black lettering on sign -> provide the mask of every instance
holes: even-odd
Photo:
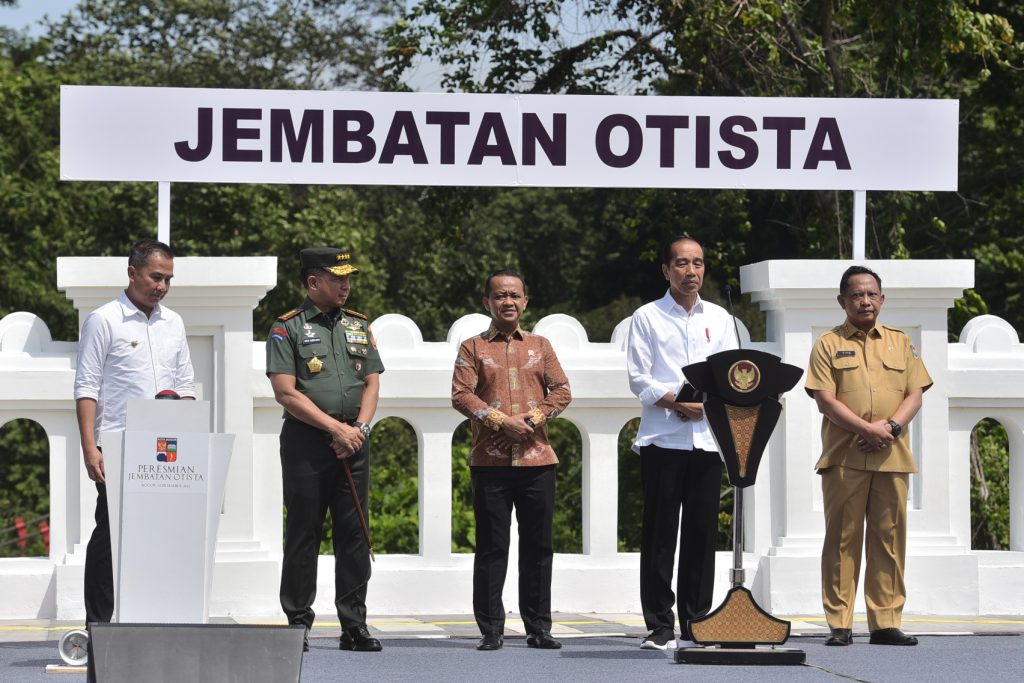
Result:
[[[313,163],[322,163],[324,156],[324,110],[304,110],[298,133],[296,133],[290,110],[284,109],[270,109],[270,162],[283,162],[282,143],[287,144],[290,162],[302,162],[305,157],[306,149],[311,147],[311,159]]]
[[[835,118],[827,117],[819,120],[812,139],[803,168],[811,170],[816,169],[820,163],[832,161],[838,170],[850,170],[851,166],[837,122]],[[824,148],[827,140],[829,148]]]
[[[441,112],[427,111],[426,116],[427,125],[436,125],[440,126],[441,157],[440,161],[442,165],[453,165],[455,161],[455,126],[468,125],[470,121],[470,116],[468,112]]]
[[[223,161],[250,162],[262,162],[262,150],[240,149],[238,144],[242,140],[258,140],[260,136],[260,129],[254,128],[240,127],[240,121],[260,121],[262,117],[262,110],[253,108],[224,108],[223,113]]]
[[[791,169],[791,161],[792,131],[805,129],[805,119],[801,117],[764,117],[763,122],[764,130],[773,130],[777,131],[776,140],[776,169]]]
[[[725,167],[736,170],[748,169],[756,163],[759,153],[756,140],[735,131],[736,126],[745,132],[751,132],[757,129],[755,122],[747,116],[731,116],[725,118],[720,125],[719,133],[722,141],[731,146],[744,152],[742,156],[737,157],[730,151],[719,151],[718,156],[721,162]]]
[[[334,110],[333,115],[333,155],[332,159],[334,163],[365,163],[373,160],[376,153],[376,142],[369,136],[374,127],[374,119],[369,112],[361,110]],[[354,152],[349,150],[350,142],[359,146]],[[348,127],[350,123],[357,124],[353,130]]]
[[[595,138],[595,144],[598,155],[602,162],[608,166],[615,168],[623,168],[633,165],[639,158],[642,152],[643,144],[643,132],[639,123],[630,116],[623,114],[614,114],[606,117],[599,123]],[[627,133],[627,150],[621,155],[617,155],[611,150],[610,137],[613,130],[622,127]]]
[[[502,165],[516,165],[516,159],[501,115],[496,112],[485,112],[483,116],[467,162],[470,165],[478,165],[482,164],[484,157],[491,156],[500,157]],[[493,133],[495,143],[489,143]]]
[[[656,129],[660,131],[660,146],[659,165],[663,168],[670,168],[675,166],[675,158],[674,154],[675,144],[675,130],[688,128],[689,122],[689,116],[671,115],[648,115],[646,119],[646,127],[650,129]]]
[[[382,164],[392,164],[396,156],[401,155],[411,157],[414,164],[428,164],[427,157],[416,124],[412,111],[396,111],[380,154],[378,162]],[[406,143],[400,142],[404,132]]]
[[[522,151],[523,165],[528,166],[536,165],[536,147],[540,146],[552,166],[565,166],[567,156],[566,137],[567,117],[566,113],[553,113],[552,118],[552,131],[550,135],[541,122],[539,116],[533,113],[524,113],[522,119]]]
[[[182,160],[190,162],[197,162],[205,160],[209,155],[212,149],[213,129],[213,109],[208,107],[198,108],[197,125],[197,142],[194,148],[190,147],[187,141],[179,141],[174,143],[174,147],[177,154]]]

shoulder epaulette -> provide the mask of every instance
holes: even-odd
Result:
[[[899,334],[903,336],[909,336],[903,330],[885,325],[879,325],[882,327],[891,332]]]
[[[351,316],[365,320],[369,320],[367,316],[359,312],[349,309],[343,309],[345,313]]]
[[[283,314],[276,319],[282,321],[287,321],[301,313],[302,308],[296,308]]]

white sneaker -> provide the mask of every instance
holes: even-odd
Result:
[[[675,649],[676,643],[673,634],[657,633],[652,633],[643,639],[640,645],[640,649],[655,650]]]

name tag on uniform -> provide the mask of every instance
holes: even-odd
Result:
[[[302,345],[317,344],[321,343],[321,339],[318,337],[314,337],[310,338],[304,338],[302,341]]]
[[[837,351],[836,358],[850,357],[856,357],[856,352],[852,350],[841,350]]]
[[[361,330],[359,331],[346,331],[345,336],[346,340],[350,344],[368,344],[369,342],[367,334]]]

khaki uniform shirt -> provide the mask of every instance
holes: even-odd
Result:
[[[549,341],[544,337],[528,333],[519,328],[507,337],[492,325],[488,330],[463,342],[456,359],[452,383],[452,402],[455,409],[471,419],[473,441],[470,459],[470,466],[539,466],[557,463],[557,458],[548,441],[544,424],[565,410],[571,399],[570,386]],[[529,412],[536,429],[529,440],[505,450],[494,442],[505,416]]]
[[[266,346],[266,372],[287,374],[295,377],[297,390],[309,397],[322,411],[340,420],[354,420],[358,415],[366,376],[385,371],[365,316],[344,308],[331,315],[322,312],[307,298],[302,306],[281,316],[272,326]],[[285,411],[285,418],[297,419]]]
[[[819,337],[811,353],[805,389],[813,397],[813,391],[822,390],[834,393],[838,400],[863,419],[870,422],[890,418],[910,391],[919,388],[926,390],[932,385],[932,380],[906,334],[899,330],[878,324],[866,334],[848,321]],[[822,455],[815,467],[821,469],[838,465],[854,469],[888,472],[917,472],[917,466],[908,446],[909,430],[905,428],[901,436],[888,448],[872,453],[863,453],[857,446],[858,436],[823,418],[822,423]]]

